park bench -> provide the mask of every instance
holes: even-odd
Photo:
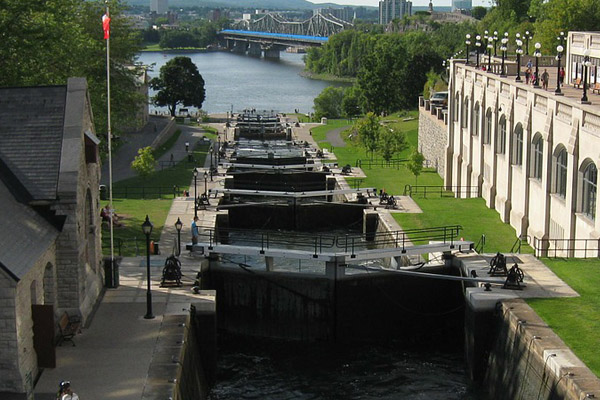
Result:
[[[592,89],[593,94],[594,93],[596,93],[600,94],[600,83],[595,83]]]
[[[579,88],[580,88],[581,82],[581,78],[577,78],[574,82],[574,87]]]
[[[77,317],[72,317],[65,311],[62,315],[58,322],[59,332],[60,336],[58,340],[58,345],[61,346],[64,341],[70,341],[74,347],[75,343],[73,339],[74,336],[81,331],[81,320]]]

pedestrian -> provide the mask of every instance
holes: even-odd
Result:
[[[529,59],[526,66],[527,66],[527,68],[531,70],[533,66],[531,59]]]
[[[529,68],[527,68],[525,72],[525,76],[526,84],[528,84],[530,83],[531,75],[531,69]]]
[[[191,225],[192,243],[193,244],[197,244],[198,242],[199,233],[198,224],[199,219],[198,216],[195,216]]]
[[[549,81],[549,75],[547,71],[547,69],[545,69],[541,76],[542,84],[542,88],[545,90],[547,90]]]
[[[56,397],[57,400],[79,400],[79,398],[77,394],[75,394],[72,390],[70,381],[61,381],[59,384],[59,390]]]
[[[564,83],[565,74],[565,70],[562,66],[559,72],[559,84],[561,87]]]

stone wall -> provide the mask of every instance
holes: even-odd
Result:
[[[169,117],[169,121],[165,127],[162,130],[156,137],[152,143],[150,147],[155,150],[168,140],[177,130],[177,125],[174,117]]]
[[[418,141],[418,150],[424,155],[426,164],[435,168],[438,173],[442,178],[444,176],[446,159],[447,135],[446,125],[440,120],[423,107],[419,107],[419,114]]]

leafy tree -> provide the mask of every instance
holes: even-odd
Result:
[[[169,60],[165,65],[161,67],[159,77],[153,78],[150,82],[150,86],[158,92],[154,98],[154,103],[159,106],[167,106],[172,116],[175,116],[176,108],[179,103],[185,106],[193,106],[201,108],[205,97],[204,81],[196,66],[189,57],[180,56]]]
[[[175,48],[196,47],[200,47],[200,42],[196,36],[190,32],[181,30],[167,30],[162,33],[159,44],[160,48]]]
[[[354,127],[358,135],[358,142],[365,148],[367,152],[370,152],[372,157],[377,148],[379,143],[379,138],[382,133],[383,128],[380,123],[380,119],[372,112],[368,112],[365,117],[356,121]]]
[[[472,17],[479,20],[483,19],[487,13],[487,8],[482,6],[474,6],[471,11],[471,13]]]
[[[341,105],[343,114],[344,115],[349,118],[356,117],[362,113],[362,109],[361,104],[362,102],[360,89],[355,85],[353,85],[345,90]]]
[[[344,95],[344,89],[330,86],[324,89],[314,100],[314,105],[315,115],[318,120],[323,117],[334,118],[340,118],[342,114],[342,102]]]
[[[383,159],[389,162],[395,154],[400,152],[408,147],[405,133],[401,131],[390,128],[386,129],[382,127],[377,143],[377,152],[381,155]]]
[[[131,164],[132,169],[134,169],[138,175],[145,178],[155,170],[157,163],[153,155],[152,147],[148,146],[148,147],[141,148],[138,150],[138,154],[134,159]]]
[[[415,184],[417,184],[418,177],[421,173],[423,168],[423,164],[425,157],[415,148],[410,156],[409,162],[407,163],[407,167],[411,173],[415,176]]]

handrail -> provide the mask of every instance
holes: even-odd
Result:
[[[528,245],[531,241],[531,237],[528,235],[520,235],[513,244],[511,248],[510,253],[515,253],[520,254],[523,240],[523,238]]]
[[[181,195],[182,191],[180,187],[176,185],[170,187],[162,186],[152,187],[154,186],[113,186],[113,198],[156,198],[156,197],[160,198],[164,196],[172,196],[175,198]]]
[[[486,241],[486,235],[484,234],[482,234],[480,238],[474,247],[475,252],[480,254],[484,252],[484,249]]]
[[[600,239],[593,239],[587,238],[583,239],[547,238],[541,238],[534,237],[534,250],[536,257],[560,258],[600,258]]]
[[[406,184],[404,190],[404,195],[407,195],[411,197],[414,195],[422,194],[425,199],[428,194],[438,194],[442,197],[454,197],[455,195],[466,194],[477,197],[481,197],[479,186],[469,185],[455,185],[451,186],[439,185],[414,185]]]
[[[135,249],[135,255],[138,256],[140,255],[140,249],[138,243],[137,236],[129,239],[118,238],[114,238],[114,247],[116,251],[118,256],[122,256],[125,250]],[[110,242],[102,241],[101,245],[103,249],[110,249]],[[128,242],[132,242],[132,244],[128,244]]]

